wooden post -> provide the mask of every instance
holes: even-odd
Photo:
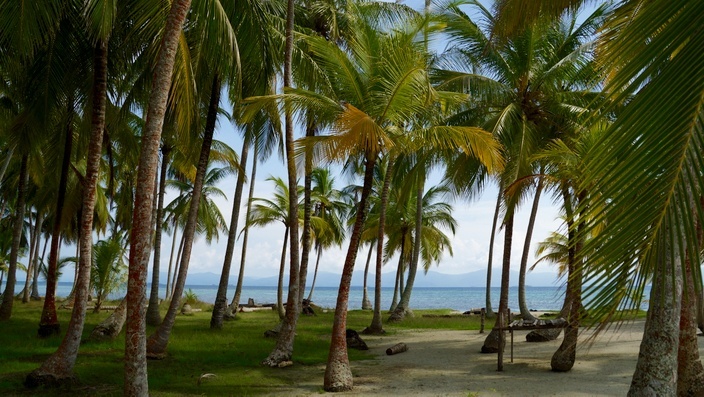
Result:
[[[481,310],[481,316],[480,329],[479,333],[482,334],[484,333],[485,326],[486,310],[487,309],[483,308]]]

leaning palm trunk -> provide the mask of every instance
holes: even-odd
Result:
[[[38,331],[39,337],[46,337],[60,333],[60,325],[56,314],[55,297],[58,267],[59,245],[61,230],[61,222],[65,199],[67,182],[72,149],[73,135],[72,118],[74,110],[72,101],[69,107],[66,134],[59,186],[57,197],[54,223],[52,229],[52,238],[48,267],[45,298]],[[92,248],[92,241],[90,245]]]
[[[497,197],[496,206],[493,219],[489,248],[486,282],[486,300],[485,304],[486,316],[488,318],[493,318],[495,314],[492,307],[491,300],[491,286],[492,272],[493,250],[497,224],[500,211],[500,205],[502,197],[502,188],[499,186],[499,192]]]
[[[79,275],[75,288],[75,296],[72,314],[63,340],[57,351],[44,362],[41,367],[27,376],[26,384],[31,385],[72,381],[74,377],[73,372],[82,336],[86,313],[89,290],[92,259],[92,235],[94,211],[96,199],[96,189],[100,168],[102,142],[105,125],[105,118],[107,87],[107,42],[99,39],[94,48],[94,61],[93,106],[91,118],[91,132],[87,157],[86,172],[84,180],[79,245],[81,250],[78,261]]]
[[[346,335],[346,328],[347,310],[350,285],[360,242],[368,200],[372,188],[373,174],[376,159],[367,154],[366,159],[364,183],[350,242],[343,269],[337,299],[330,347],[324,379],[324,390],[330,392],[351,390],[353,383],[347,350]]]
[[[392,300],[392,302],[388,311],[392,312],[397,308],[398,302],[399,289],[403,289],[400,286],[402,280],[403,274],[402,270],[403,266],[403,244],[404,240],[402,240],[402,246],[401,253],[399,257],[399,262],[397,266],[397,270],[395,278],[394,290]]]
[[[568,238],[568,276],[566,297],[566,301],[569,301],[569,310],[567,318],[567,326],[564,333],[564,338],[559,348],[553,355],[551,359],[551,370],[558,372],[567,372],[573,368],[576,358],[576,346],[578,339],[581,305],[582,269],[583,262],[579,258],[582,243],[584,224],[584,218],[581,217],[577,232],[574,229],[574,221],[570,195],[564,186],[562,192],[565,203],[565,210],[567,218]],[[583,203],[584,193],[579,201]]]
[[[681,265],[678,252],[658,252],[656,258],[649,259],[654,261],[654,272],[648,311],[643,337],[640,347],[639,356],[628,394],[630,396],[674,396],[677,391],[677,361],[679,338],[679,328],[681,308],[682,280]],[[670,250],[676,251],[676,246],[671,246]],[[663,230],[662,234],[669,234]]]
[[[40,239],[41,229],[43,222],[43,212],[38,211],[33,234],[32,235],[30,247],[31,253],[29,260],[30,266],[28,267],[25,279],[25,285],[23,293],[22,302],[25,303],[29,302],[30,296],[32,275],[33,275],[38,267],[39,241]]]
[[[97,341],[114,340],[120,333],[124,325],[126,317],[126,299],[123,298],[117,308],[104,320],[93,329],[90,335],[90,340]]]
[[[505,322],[509,316],[508,300],[510,269],[510,259],[513,231],[514,215],[510,214],[505,222],[505,234],[502,267],[501,288],[498,313],[494,327],[485,340],[481,350],[482,353],[496,353],[503,350],[505,343],[505,338],[504,331],[499,329],[506,326]]]
[[[371,325],[363,332],[373,334],[383,334],[384,332],[381,317],[381,271],[383,263],[383,246],[385,230],[386,210],[388,203],[389,191],[393,170],[395,163],[394,158],[390,156],[381,194],[379,228],[377,235],[377,239],[375,271],[375,294],[374,311]],[[403,242],[406,239],[402,239],[401,256],[403,256]]]
[[[140,159],[139,163],[130,244],[129,273],[127,299],[126,339],[125,348],[125,379],[124,394],[131,396],[143,396],[148,394],[148,384],[146,360],[146,328],[145,313],[146,271],[150,250],[152,194],[158,160],[158,151],[172,76],[178,42],[184,21],[192,0],[173,0],[167,17],[161,45],[154,69],[152,85],[148,104],[146,122],[142,137]]]
[[[283,297],[283,292],[284,274],[285,268],[288,238],[290,228],[286,227],[283,242],[283,246],[281,256],[279,273],[277,287],[277,312],[281,320],[285,319],[286,312],[284,308]]]
[[[535,318],[529,311],[526,301],[526,277],[528,257],[533,230],[538,209],[539,202],[543,187],[543,179],[539,178],[532,206],[523,249],[519,270],[518,300],[521,317],[525,320],[534,320]]]
[[[409,269],[407,282],[399,303],[389,318],[390,321],[402,321],[407,316],[413,316],[412,312],[410,308],[410,299],[420,259],[420,252],[422,237],[422,223],[423,197],[425,182],[425,177],[421,175],[421,179],[418,185],[416,193],[416,209],[414,243],[413,252]]]
[[[251,144],[252,130],[248,125],[241,152],[240,163],[241,170],[238,174],[234,193],[233,206],[228,234],[228,238],[226,247],[224,261],[210,323],[210,329],[221,329],[227,307],[227,292],[229,281],[229,277],[234,251],[235,242],[237,237],[237,229],[243,188],[245,181],[245,176],[244,172],[248,159],[248,155]],[[237,308],[235,306],[235,313]]]
[[[287,219],[290,235],[290,262],[289,289],[286,315],[282,323],[276,345],[272,351],[262,364],[273,367],[291,359],[293,352],[293,345],[296,327],[300,311],[301,304],[299,290],[299,242],[298,219],[298,199],[296,163],[295,165],[293,110],[290,106],[285,106],[285,146],[289,195],[289,210]],[[283,78],[284,88],[292,87],[292,65],[294,18],[295,14],[294,7],[294,0],[288,0],[285,35],[284,74]]]
[[[309,293],[307,299],[310,302],[312,302],[312,298],[316,282],[318,271],[320,260],[322,253],[322,247],[319,243],[316,247],[317,255],[316,263],[314,273],[313,279]],[[365,281],[365,289],[366,287],[366,279]]]
[[[243,284],[246,259],[246,254],[249,232],[249,228],[245,227],[242,242],[242,248],[240,262],[240,266],[238,274],[238,279],[233,299],[230,305],[231,316],[233,317],[236,315],[241,297]],[[246,215],[245,214],[246,223],[249,222],[251,211],[256,176],[257,162],[257,150],[255,145],[253,160],[248,197]]]
[[[163,231],[162,227],[164,215],[164,201],[166,182],[166,173],[168,168],[170,148],[165,145],[162,149],[162,162],[159,177],[159,185],[156,214],[156,222],[154,244],[154,252],[151,287],[149,302],[146,315],[146,321],[148,325],[156,326],[161,323],[161,316],[159,310],[159,268],[161,257],[161,243]]]
[[[196,172],[187,220],[184,230],[184,245],[179,268],[178,276],[175,283],[174,293],[169,308],[161,325],[147,340],[147,358],[161,358],[165,357],[170,334],[173,328],[185,285],[198,218],[198,214],[204,179],[207,168],[212,143],[220,97],[221,86],[217,73],[213,80],[209,106],[200,154]]]
[[[368,296],[368,290],[367,286],[368,282],[368,275],[369,267],[371,260],[374,244],[370,243],[368,254],[365,266],[363,284],[363,289],[362,310],[368,310],[372,309],[372,306]],[[317,269],[317,263],[316,266]]]
[[[680,331],[679,336],[677,377],[677,396],[700,396],[704,394],[704,368],[700,359],[697,332],[696,314],[697,302],[697,296],[691,264],[688,256],[685,266],[684,280],[685,284],[681,301],[681,313],[679,327]]]
[[[38,282],[40,267],[38,262],[36,267],[35,265],[32,285],[31,300],[41,300],[39,293]],[[48,236],[45,240],[44,249],[43,247],[40,263],[43,263],[48,245],[49,241]]]
[[[20,168],[17,205],[13,222],[13,238],[10,255],[5,289],[0,307],[0,321],[7,320],[11,318],[14,299],[14,292],[16,281],[16,277],[17,261],[20,247],[24,217],[27,185],[27,167],[28,157],[25,153],[22,157]]]

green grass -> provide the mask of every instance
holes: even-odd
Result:
[[[301,316],[298,323],[296,340],[294,346],[294,366],[283,369],[271,369],[258,364],[273,350],[276,340],[263,337],[264,331],[273,327],[279,322],[275,311],[259,311],[239,314],[236,320],[226,322],[223,329],[215,331],[209,328],[210,314],[208,304],[197,303],[193,307],[205,309],[190,316],[178,316],[170,341],[167,359],[148,362],[150,392],[152,396],[199,395],[256,395],[273,392],[301,382],[318,383],[322,386],[323,368],[326,363],[334,312],[317,310],[317,316]],[[84,395],[117,396],[122,395],[124,346],[124,333],[112,342],[83,342],[75,368],[81,385],[71,390],[26,390],[22,384],[26,375],[41,364],[60,345],[61,337],[39,339],[36,335],[42,302],[23,304],[17,300],[11,320],[0,324],[0,395]],[[415,316],[394,324],[383,324],[390,336],[402,329],[452,329],[479,330],[479,316],[423,317],[424,314],[449,315],[451,310],[415,311]],[[347,327],[360,331],[371,323],[372,312],[357,310],[348,312]],[[107,311],[96,314],[88,311],[84,334],[85,341],[95,325],[109,315]],[[350,360],[374,359],[373,355],[368,352],[349,350]],[[64,332],[70,316],[70,310],[58,310],[59,320]],[[210,373],[217,376],[203,380],[198,386],[199,376]],[[491,326],[492,321],[487,321],[487,329]],[[154,330],[150,327],[147,331],[148,335]]]

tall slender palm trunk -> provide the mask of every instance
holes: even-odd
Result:
[[[68,98],[70,102],[69,107],[65,141],[59,186],[57,197],[54,223],[52,229],[52,239],[49,259],[47,267],[47,277],[45,298],[38,331],[39,337],[46,337],[60,333],[60,326],[56,313],[55,296],[57,281],[59,246],[61,230],[61,223],[65,199],[68,175],[73,142],[73,125],[72,120],[74,111],[72,99]]]
[[[521,315],[524,320],[532,320],[536,318],[531,314],[526,301],[526,278],[528,258],[533,231],[537,214],[539,202],[543,187],[543,179],[539,178],[532,206],[525,238],[521,260],[519,270],[518,299],[519,307]]]
[[[311,228],[312,202],[311,198],[312,186],[312,179],[313,161],[310,153],[306,153],[305,164],[304,189],[304,210],[303,229],[301,247],[302,247],[299,274],[299,293],[298,302],[301,303],[304,298],[311,244]],[[315,121],[309,120],[306,130],[306,137],[314,137],[316,130]]]
[[[146,321],[148,325],[156,326],[161,323],[161,316],[159,310],[159,278],[161,254],[161,243],[163,231],[162,227],[164,215],[164,201],[166,181],[166,175],[168,168],[171,148],[165,145],[161,148],[162,154],[162,160],[158,186],[158,195],[156,213],[156,222],[154,243],[154,247],[151,288],[149,302],[146,315]]]
[[[40,300],[41,298],[39,294],[38,283],[39,274],[40,268],[40,264],[44,262],[44,260],[49,242],[49,238],[48,235],[46,239],[45,237],[45,242],[41,257],[39,260],[40,262],[34,267],[34,271],[32,285],[31,300]]]
[[[504,226],[505,232],[502,266],[501,285],[499,304],[499,308],[494,327],[485,340],[481,350],[482,353],[495,353],[503,350],[505,343],[505,335],[503,331],[498,330],[506,325],[505,322],[508,318],[509,313],[508,302],[511,254],[514,219],[514,214],[512,213],[506,218]]]
[[[249,228],[245,227],[242,242],[242,247],[238,277],[235,293],[232,301],[230,305],[233,315],[234,316],[237,311],[241,297],[243,285],[246,256],[249,232]],[[254,191],[257,167],[257,149],[255,145],[254,151],[248,196],[247,207],[245,218],[247,223],[249,222],[251,214],[252,203]]]
[[[495,314],[492,307],[491,300],[491,288],[492,273],[493,251],[496,232],[496,226],[498,222],[498,218],[500,211],[500,205],[502,198],[502,189],[500,185],[495,208],[490,239],[488,258],[486,282],[486,296],[485,301],[486,316],[489,318],[493,318]]]
[[[43,212],[38,210],[36,217],[34,230],[31,237],[30,250],[31,253],[29,259],[30,266],[28,266],[22,300],[23,303],[28,303],[30,298],[32,276],[35,272],[35,269],[39,266],[38,259],[41,229],[43,222]]]
[[[289,227],[286,227],[284,236],[278,277],[277,290],[277,312],[280,319],[283,320],[286,315],[286,311],[284,307],[283,298],[283,289],[285,268],[287,249],[288,240],[289,232]]]
[[[312,298],[317,278],[318,271],[321,255],[322,257],[322,245],[318,244],[316,246],[316,261],[313,279],[309,292],[307,299],[310,303],[312,300]]]
[[[413,251],[407,279],[406,286],[403,290],[399,303],[389,318],[390,321],[400,321],[404,319],[406,315],[412,316],[412,312],[410,308],[410,299],[420,259],[420,253],[422,237],[422,222],[423,198],[425,183],[425,176],[422,174],[416,190],[416,204],[415,219],[414,242]]]
[[[393,171],[395,164],[395,159],[390,157],[382,189],[380,201],[380,210],[379,229],[377,233],[376,247],[375,280],[375,297],[373,318],[369,327],[365,329],[365,333],[380,334],[384,333],[381,315],[381,273],[383,262],[383,248],[385,231],[386,211],[388,204],[389,192]],[[403,256],[403,244],[401,250],[401,256]],[[402,238],[402,244],[406,240]]]
[[[373,241],[370,245],[366,262],[365,267],[363,281],[363,287],[362,310],[369,310],[373,308],[369,299],[368,294],[368,287],[367,289],[368,281],[368,274],[372,256],[374,246]],[[317,263],[316,266],[317,269]]]
[[[167,17],[161,45],[154,70],[152,85],[148,106],[145,126],[142,138],[133,216],[130,245],[129,276],[128,280],[125,355],[125,371],[124,394],[131,396],[148,396],[148,384],[146,360],[146,315],[145,311],[146,271],[150,250],[152,194],[158,160],[158,151],[178,43],[183,23],[191,4],[191,0],[173,0]]]
[[[26,381],[27,385],[35,386],[39,384],[43,384],[70,381],[74,378],[73,369],[75,365],[84,327],[89,290],[93,248],[92,237],[94,210],[96,199],[96,189],[100,166],[107,97],[107,63],[108,51],[107,42],[99,39],[94,48],[94,64],[93,105],[91,117],[91,131],[83,189],[83,195],[81,219],[80,252],[78,263],[79,274],[75,289],[75,296],[72,314],[63,340],[57,351],[44,362],[41,367],[28,375]]]
[[[234,248],[237,237],[237,229],[240,210],[243,187],[246,179],[243,171],[246,167],[248,159],[248,155],[251,144],[252,134],[251,127],[247,127],[243,142],[240,158],[240,165],[241,169],[238,173],[234,194],[232,211],[224,260],[213,310],[211,317],[210,326],[211,329],[222,329],[224,318],[227,307],[227,292],[232,261],[234,254]]]
[[[16,281],[16,277],[17,261],[19,254],[24,218],[26,195],[28,181],[27,174],[27,169],[28,155],[24,154],[21,160],[16,210],[15,211],[15,216],[13,220],[13,239],[11,248],[5,289],[3,294],[3,298],[0,304],[0,321],[8,320],[11,318],[14,300],[14,293]]]
[[[167,272],[166,295],[166,300],[170,300],[171,294],[172,270],[172,266],[174,258],[174,253],[176,245],[177,237],[177,232],[178,228],[176,219],[173,223],[174,230],[173,228],[172,244],[171,246],[169,264]],[[180,253],[180,246],[179,251]]]
[[[221,86],[219,78],[216,73],[212,84],[210,100],[200,155],[196,170],[196,176],[194,181],[187,221],[184,230],[184,244],[177,278],[175,283],[174,294],[162,323],[155,332],[147,340],[147,357],[154,358],[161,358],[165,357],[169,339],[180,304],[181,298],[185,285],[198,218],[198,214],[203,185],[210,154],[220,99]]]
[[[299,290],[299,244],[297,176],[295,160],[294,139],[293,109],[285,105],[285,147],[289,194],[289,211],[288,216],[290,247],[290,263],[289,286],[286,315],[282,323],[275,348],[261,364],[269,366],[278,366],[281,362],[290,360],[292,356],[295,332],[301,305]],[[294,20],[294,0],[288,0],[285,37],[284,78],[284,88],[292,87],[292,64]]]
[[[372,189],[373,175],[376,159],[367,153],[366,159],[364,183],[350,242],[343,268],[337,299],[329,353],[324,379],[324,390],[330,392],[351,390],[353,385],[352,373],[349,364],[346,339],[346,324],[350,285],[355,262],[361,238],[362,231],[367,209],[368,199]]]

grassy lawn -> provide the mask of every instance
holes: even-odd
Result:
[[[169,357],[160,361],[148,361],[150,393],[154,396],[197,395],[256,395],[272,392],[305,379],[319,379],[322,388],[323,368],[326,362],[333,319],[333,311],[325,313],[318,309],[317,316],[300,316],[294,350],[294,366],[282,369],[271,369],[258,364],[273,350],[276,340],[263,337],[263,332],[279,323],[276,311],[259,311],[239,314],[236,320],[226,322],[222,330],[214,331],[209,329],[210,305],[202,304],[205,310],[192,316],[178,316],[168,347]],[[23,303],[16,301],[11,321],[0,323],[0,395],[97,395],[122,395],[124,344],[124,333],[113,342],[84,342],[79,353],[75,369],[81,384],[72,390],[26,390],[22,384],[26,375],[41,364],[55,350],[62,340],[59,336],[43,340],[36,337],[42,302]],[[399,324],[385,324],[386,333],[392,335],[401,329],[479,329],[479,316],[424,317],[423,314],[438,315],[450,314],[450,310],[423,310]],[[360,331],[371,323],[372,312],[356,310],[348,314],[348,328]],[[98,314],[88,312],[84,334],[85,341],[95,325],[110,314],[107,310]],[[373,359],[372,355],[364,351],[349,350],[350,360]],[[58,309],[59,319],[64,332],[70,316],[70,311]],[[216,374],[199,385],[198,381],[202,374]],[[487,329],[491,326],[492,321],[487,321]],[[148,335],[154,330],[149,327]]]

